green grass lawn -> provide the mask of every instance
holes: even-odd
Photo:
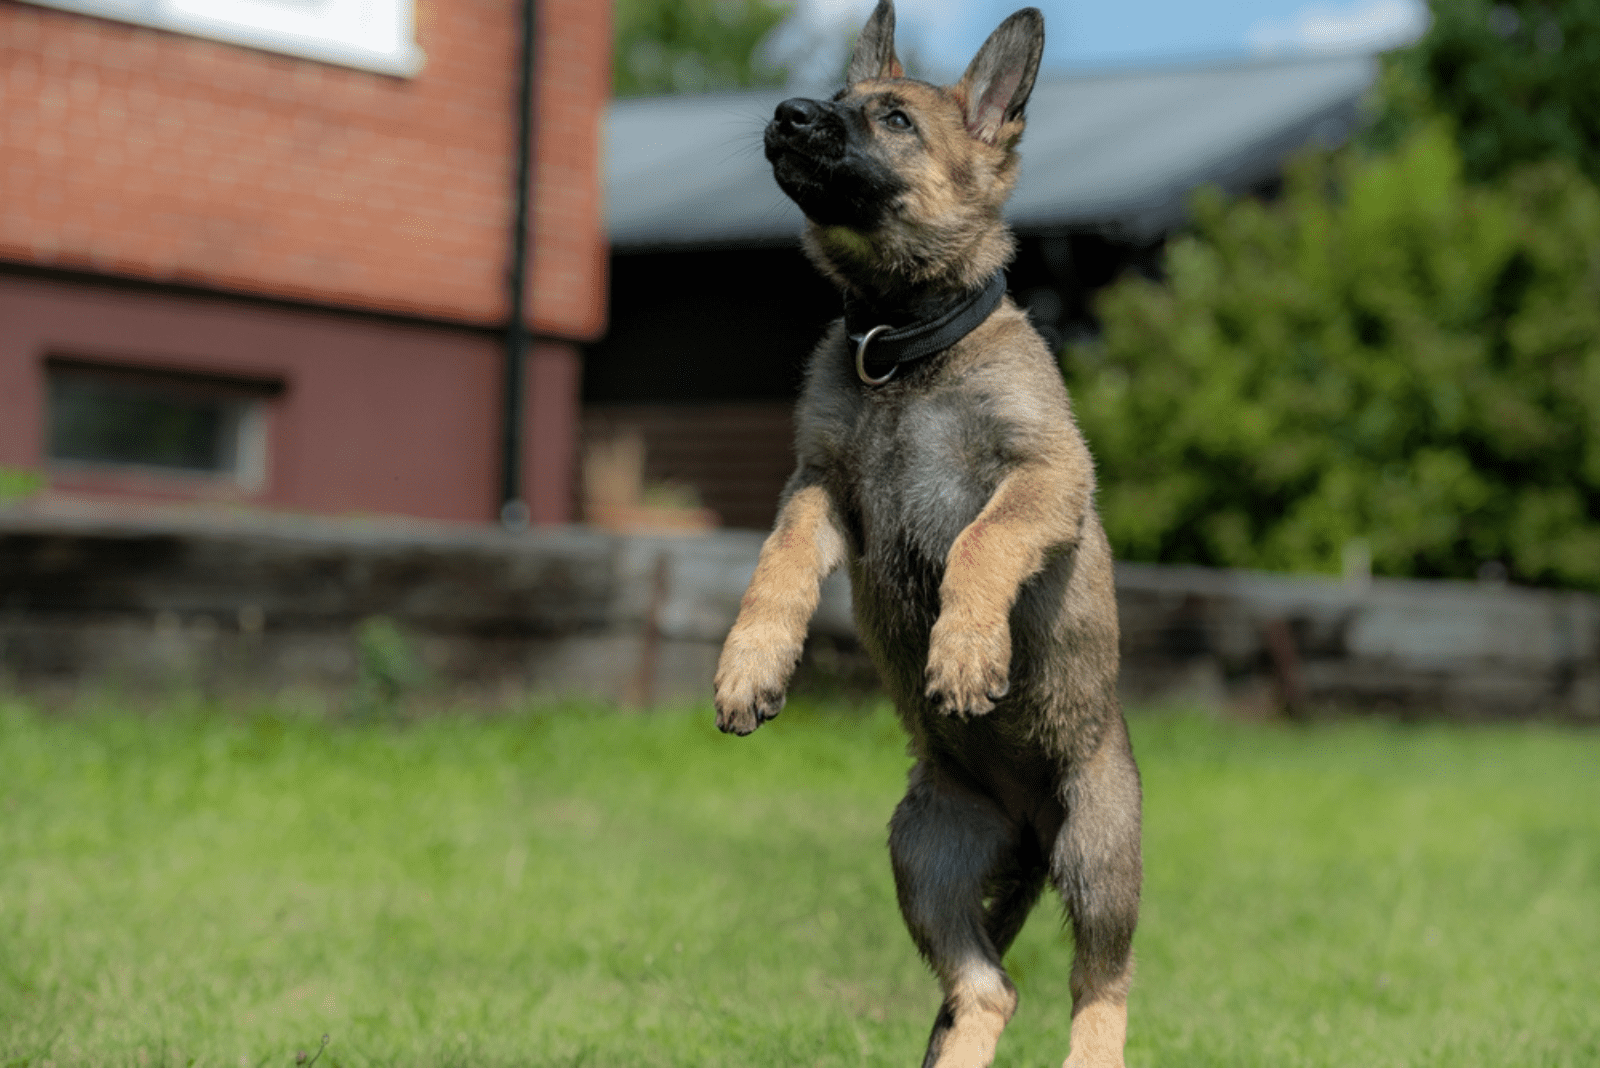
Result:
[[[495,717],[445,716],[405,726],[340,724],[287,706],[227,712],[182,702],[155,715],[86,707],[52,715],[0,698],[0,1064],[286,1065],[330,1034],[320,1065],[915,1065],[939,997],[898,921],[883,840],[907,762],[893,717],[797,707],[748,740],[718,736],[705,709],[640,716],[554,706]],[[1464,728],[1349,721],[1302,727],[1221,722],[1198,714],[1146,713],[1130,716],[1145,778],[1147,883],[1128,1051],[1133,1066],[1591,1066],[1600,1064],[1600,735],[1546,727]],[[1068,1045],[1070,944],[1047,901],[1009,955],[1023,1004],[1001,1044],[1001,1065],[1059,1066]]]

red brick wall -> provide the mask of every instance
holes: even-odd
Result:
[[[420,0],[416,39],[429,58],[417,78],[396,78],[0,0],[0,260],[168,281],[486,325],[505,319],[518,6],[505,0]],[[543,0],[532,326],[549,335],[588,339],[604,327],[605,256],[600,203],[600,123],[610,84],[610,5],[589,0]]]
[[[531,279],[533,326],[541,331],[587,340],[599,336],[605,328],[608,253],[603,218],[603,121],[611,90],[612,4],[607,0],[540,0],[542,34],[540,53],[536,184],[538,199],[534,231],[535,265]],[[423,0],[430,9],[437,0]]]

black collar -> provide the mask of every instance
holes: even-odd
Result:
[[[880,385],[892,378],[901,367],[948,349],[982,323],[1000,303],[1006,292],[1006,277],[1004,271],[996,271],[985,286],[969,293],[952,306],[933,315],[917,315],[908,325],[896,327],[882,320],[890,317],[847,295],[845,299],[845,323],[848,337],[856,349],[856,370],[862,381],[869,385]]]

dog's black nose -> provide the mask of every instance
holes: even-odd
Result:
[[[777,106],[773,120],[786,132],[810,127],[816,122],[823,111],[820,101],[804,98],[792,98],[782,102]]]

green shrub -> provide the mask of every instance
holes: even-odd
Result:
[[[1165,283],[1125,278],[1102,296],[1103,338],[1065,352],[1064,365],[1087,436],[1099,459],[1102,508],[1115,549],[1123,558],[1304,571],[1335,571],[1353,538],[1368,542],[1374,571],[1396,575],[1471,577],[1487,561],[1499,561],[1518,580],[1600,589],[1600,192],[1568,162],[1557,160],[1522,169],[1493,185],[1469,185],[1450,131],[1435,122],[1416,131],[1387,156],[1307,156],[1292,167],[1281,202],[1226,202],[1213,190],[1196,198],[1193,232],[1170,244]]]

